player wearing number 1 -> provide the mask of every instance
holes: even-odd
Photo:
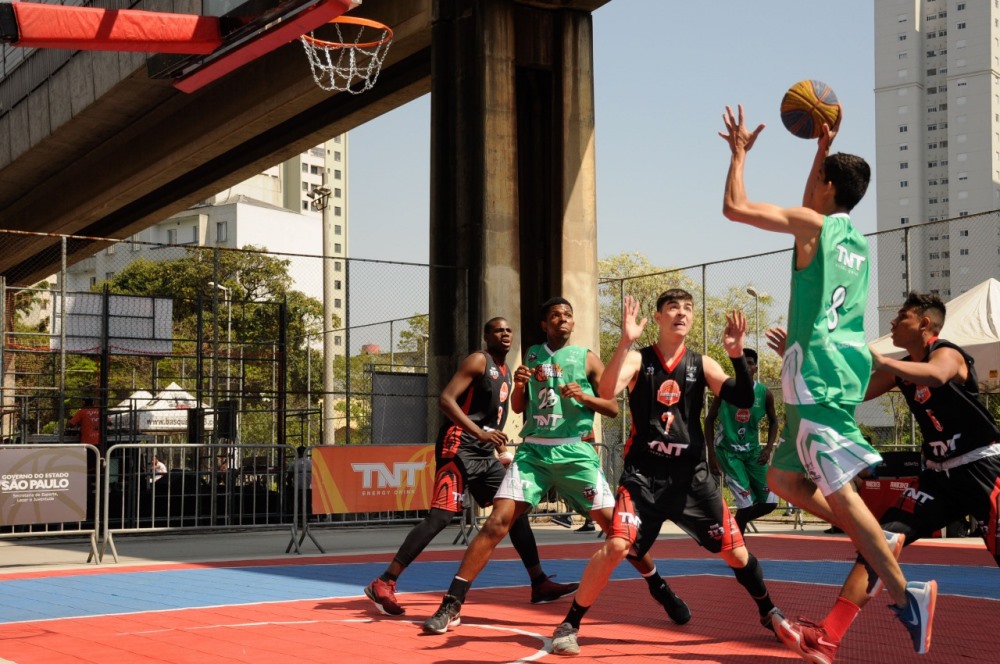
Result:
[[[909,631],[916,651],[921,654],[929,649],[936,594],[936,582],[907,582],[897,562],[904,541],[898,534],[885,533],[858,494],[852,479],[881,458],[862,436],[854,419],[854,409],[864,398],[873,363],[864,337],[864,316],[868,295],[869,249],[866,238],[853,227],[849,213],[865,194],[870,178],[870,167],[860,156],[828,153],[838,128],[824,125],[800,207],[787,208],[750,201],[745,191],[744,170],[747,154],[765,126],[761,125],[751,132],[745,125],[742,105],[737,116],[729,106],[723,116],[726,132],[720,132],[732,151],[725,188],[723,212],[728,219],[770,231],[794,236],[792,283],[788,317],[789,329],[781,376],[787,421],[768,473],[768,486],[780,496],[843,529],[883,582],[893,599],[895,612]],[[838,641],[860,609],[845,600],[825,620],[824,630],[776,618],[775,631],[788,647],[810,662],[831,662]]]

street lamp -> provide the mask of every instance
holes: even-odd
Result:
[[[428,359],[428,352],[429,334],[423,334],[422,339],[424,362],[425,371],[427,369]]]
[[[325,173],[321,186],[312,188],[306,195],[311,199],[313,209],[321,213],[321,236],[323,260],[322,268],[323,282],[323,376],[322,437],[321,444],[331,446],[334,442],[334,419],[335,413],[333,396],[335,385],[333,370],[333,361],[336,348],[332,331],[335,312],[334,302],[335,298],[334,243],[333,225],[328,208],[332,192],[326,185]]]
[[[230,391],[231,369],[231,324],[232,320],[231,313],[231,304],[230,289],[213,281],[209,281],[208,285],[224,292],[227,306],[227,358],[226,371],[227,369],[226,386],[227,398],[229,397]]]
[[[746,290],[747,294],[753,297],[755,302],[755,340],[756,346],[755,350],[759,353],[761,352],[760,348],[759,325],[759,298],[760,296],[756,290],[752,287],[748,287]]]

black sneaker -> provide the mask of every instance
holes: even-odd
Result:
[[[552,602],[562,597],[575,593],[579,586],[579,583],[568,583],[564,584],[553,581],[554,576],[548,576],[539,584],[532,585],[531,590],[531,603],[536,604]]]
[[[588,520],[582,525],[573,532],[580,533],[592,533],[596,531],[595,525],[593,521]]]
[[[569,515],[558,515],[551,517],[551,523],[555,524],[568,529],[573,526],[572,517]]]
[[[678,625],[683,625],[690,621],[691,617],[691,613],[689,608],[684,601],[675,594],[664,581],[657,589],[650,589],[650,594],[657,602],[661,604],[672,621]]]
[[[461,604],[453,595],[445,595],[439,608],[431,617],[424,621],[422,627],[423,633],[434,634],[444,634],[450,629],[459,626],[461,622],[460,612]]]

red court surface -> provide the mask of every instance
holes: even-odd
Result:
[[[400,594],[408,615],[396,619],[378,615],[360,590],[371,578],[356,578],[356,588],[340,597],[153,611],[0,624],[0,657],[23,664],[47,662],[202,662],[487,663],[565,660],[549,653],[549,637],[571,603],[568,598],[546,605],[529,605],[523,570],[514,586],[474,587],[462,612],[463,625],[443,636],[422,635],[418,624],[436,609],[442,591]],[[748,664],[754,662],[801,662],[757,623],[755,607],[729,574],[701,573],[685,577],[685,568],[706,557],[689,539],[662,539],[653,550],[659,568],[692,609],[693,621],[682,627],[674,626],[649,597],[643,580],[613,580],[584,620],[580,634],[581,655],[571,662],[663,662]],[[836,661],[862,663],[918,662],[1000,662],[994,641],[1000,630],[1000,601],[991,597],[948,594],[944,589],[939,599],[931,653],[917,657],[904,630],[885,607],[887,595],[868,604],[845,639]],[[747,541],[762,563],[772,596],[787,615],[821,618],[834,599],[845,568],[854,555],[843,539],[756,535]],[[903,555],[904,571],[946,571],[995,589],[999,575],[981,544],[971,540],[958,543],[925,542],[908,548]],[[390,556],[317,556],[195,565],[162,565],[0,575],[0,584],[15,579],[170,571],[181,568],[228,570],[248,566],[337,566],[367,562],[379,570]],[[577,561],[580,568],[599,543],[540,546],[543,562]],[[428,551],[406,574],[420,574],[419,562],[456,561],[447,571],[453,574],[462,551]],[[512,549],[498,549],[497,561],[514,557]],[[944,579],[941,586],[961,587]]]

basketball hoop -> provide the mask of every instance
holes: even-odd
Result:
[[[322,89],[329,92],[335,91],[356,94],[365,92],[374,86],[393,37],[391,28],[375,21],[357,17],[341,16],[331,20],[328,25],[336,31],[336,41],[329,41],[316,38],[312,32],[301,37],[315,82]]]

